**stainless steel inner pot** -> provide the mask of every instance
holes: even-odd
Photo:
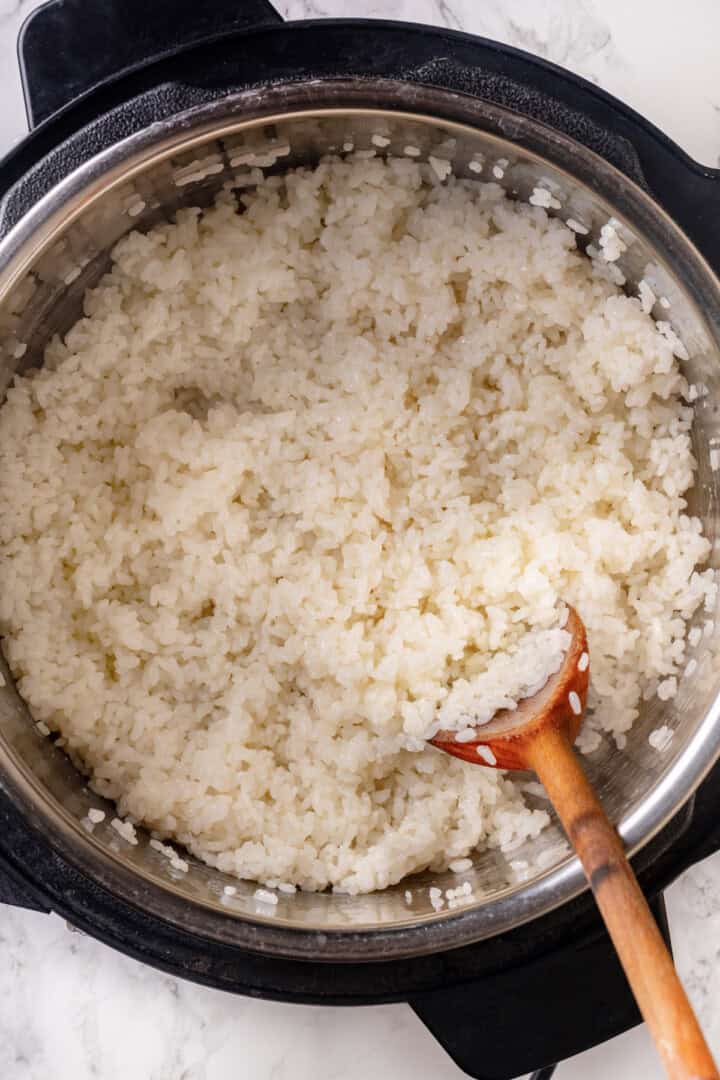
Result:
[[[83,164],[30,211],[0,245],[0,371],[3,393],[14,372],[39,365],[49,337],[67,330],[80,315],[82,295],[108,269],[110,248],[130,229],[146,229],[186,205],[208,205],[223,185],[253,185],[259,170],[277,172],[316,161],[324,154],[357,151],[449,160],[457,176],[500,183],[513,197],[526,200],[538,184],[547,188],[560,207],[549,212],[584,223],[591,244],[611,215],[617,218],[629,248],[619,262],[631,292],[644,276],[671,307],[656,305],[654,316],[670,321],[688,349],[687,376],[709,390],[695,402],[694,438],[699,471],[690,504],[712,542],[718,530],[718,473],[711,469],[710,445],[720,434],[716,405],[720,387],[720,284],[692,244],[643,190],[590,151],[543,125],[463,95],[394,81],[323,82],[241,93],[151,126]],[[189,873],[175,871],[141,831],[138,846],[130,846],[109,825],[113,812],[91,834],[81,823],[90,805],[101,805],[61,750],[37,733],[3,663],[7,686],[0,691],[0,781],[19,807],[64,858],[120,897],[192,932],[269,953],[302,958],[370,960],[421,954],[457,946],[508,930],[569,900],[585,886],[579,863],[569,853],[557,824],[511,853],[481,851],[461,880],[470,880],[475,894],[452,911],[434,912],[427,888],[457,885],[457,875],[424,873],[377,894],[355,897],[327,894],[282,895],[275,909],[254,900],[255,884],[235,881],[190,858]],[[608,740],[586,760],[588,771],[631,851],[639,849],[662,827],[695,789],[720,752],[719,670],[715,658],[720,640],[720,619],[700,611],[694,624],[714,618],[716,626],[691,653],[698,665],[672,702],[647,701],[622,754]],[[673,741],[662,753],[649,746],[648,734],[661,723],[674,729]],[[223,895],[224,884],[238,886],[232,899]],[[509,863],[518,860],[528,865],[518,874]]]

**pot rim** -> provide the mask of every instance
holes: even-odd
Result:
[[[478,131],[501,147],[520,145],[525,155],[589,186],[614,214],[613,193],[620,193],[634,212],[633,229],[664,234],[720,308],[720,280],[681,229],[640,186],[586,147],[538,121],[462,93],[391,79],[320,79],[241,91],[178,114],[119,141],[77,167],[25,214],[0,243],[0,303],[33,261],[93,201],[158,161],[216,138],[293,118],[315,119],[338,114],[417,119],[448,131]],[[271,955],[314,960],[383,960],[420,955],[462,946],[506,931],[546,914],[588,888],[578,859],[574,855],[519,889],[510,887],[491,902],[457,912],[412,917],[391,929],[374,927],[306,929],[269,918],[219,913],[213,904],[185,895],[170,882],[133,869],[82,829],[78,821],[51,795],[0,734],[0,782],[32,825],[63,859],[118,897],[168,922],[198,934]],[[716,698],[687,744],[645,798],[617,826],[631,855],[640,850],[666,825],[698,787],[720,755],[720,699]]]

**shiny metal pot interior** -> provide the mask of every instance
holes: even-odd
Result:
[[[457,175],[501,183],[514,197],[526,200],[539,180],[561,203],[555,215],[584,222],[591,243],[612,214],[622,223],[631,242],[620,263],[631,290],[643,276],[672,303],[669,312],[659,306],[654,315],[670,320],[691,354],[687,376],[710,390],[696,402],[694,442],[699,468],[690,504],[712,542],[718,536],[718,473],[710,469],[710,443],[720,432],[716,406],[720,390],[720,284],[692,245],[641,188],[586,149],[538,123],[462,95],[405,83],[331,81],[245,92],[152,126],[83,164],[29,212],[0,245],[0,369],[3,393],[14,371],[38,365],[47,339],[68,329],[80,314],[82,294],[108,268],[108,251],[129,229],[147,229],[185,205],[208,205],[224,184],[254,184],[258,168],[275,172],[351,149],[378,153],[449,159]],[[290,958],[367,960],[415,955],[454,947],[498,933],[543,914],[577,894],[584,884],[579,864],[568,854],[557,824],[510,854],[480,852],[466,876],[475,892],[451,912],[434,912],[427,886],[451,887],[456,875],[425,873],[375,895],[355,897],[327,894],[283,895],[274,910],[254,900],[255,884],[237,882],[191,859],[188,874],[173,870],[140,830],[140,843],[132,848],[108,825],[113,811],[90,835],[80,823],[90,804],[89,789],[64,754],[36,732],[3,664],[7,685],[0,693],[0,782],[23,812],[65,859],[116,895],[174,924],[212,939]],[[715,661],[720,635],[720,619],[716,631],[691,652],[699,664],[671,703],[646,702],[622,755],[608,741],[587,759],[588,770],[631,850],[641,847],[666,823],[704,777],[720,750],[720,669]],[[671,745],[661,753],[650,747],[647,734],[662,723],[675,730]],[[508,860],[524,860],[529,868],[521,881]],[[238,894],[223,897],[223,886],[232,882]],[[698,613],[699,626],[711,615]]]

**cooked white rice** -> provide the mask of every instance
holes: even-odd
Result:
[[[486,669],[468,678],[460,677],[455,679],[438,707],[434,708],[429,701],[403,703],[402,710],[405,732],[426,739],[433,736],[439,729],[460,731],[456,736],[458,742],[468,741],[473,737],[477,726],[485,724],[500,710],[515,709],[518,700],[535,695],[546,683],[549,677],[559,670],[571,642],[571,634],[557,626],[542,630],[530,630],[507,652],[499,652],[488,656]]]
[[[588,628],[592,669],[591,728],[621,735],[634,723],[643,686],[675,677],[684,664],[685,621],[715,586],[695,568],[709,550],[698,523],[683,513],[693,473],[687,406],[671,338],[576,250],[574,233],[539,207],[510,204],[497,185],[461,182],[407,158],[326,163],[241,193],[242,214],[229,192],[210,211],[184,210],[174,224],[127,236],[115,249],[113,271],[85,298],[86,317],[48,349],[43,370],[16,381],[0,416],[0,616],[8,661],[35,718],[60,732],[100,793],[118,801],[118,812],[180,842],[207,862],[240,877],[356,892],[380,888],[426,866],[446,866],[481,844],[512,848],[547,824],[546,812],[528,809],[511,779],[424,748],[420,735],[434,722],[454,680],[478,678],[530,633],[555,626],[559,598],[577,606]]]
[[[663,750],[669,746],[674,736],[673,730],[666,725],[662,725],[650,732],[648,738],[648,742],[654,749]]]

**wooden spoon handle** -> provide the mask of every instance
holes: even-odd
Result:
[[[619,834],[611,824],[587,779],[576,755],[562,731],[548,727],[536,734],[527,748],[527,760],[541,780],[570,840],[580,859],[600,910],[644,1019],[647,1023],[669,1076],[673,1080],[717,1080],[719,1073],[646,900],[627,860]]]

